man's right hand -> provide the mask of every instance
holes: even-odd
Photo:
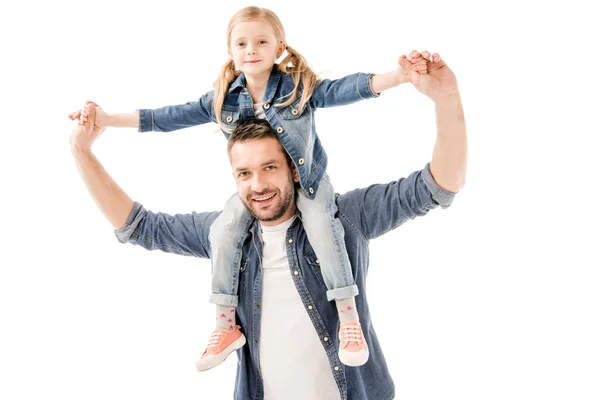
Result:
[[[95,118],[91,119],[97,129],[104,129],[108,126],[109,118],[108,114],[103,111],[95,102],[87,100],[85,104],[84,108],[76,111],[68,115],[69,119],[78,121],[79,125],[85,126],[90,118],[89,113],[86,112],[88,105],[96,108]]]
[[[70,142],[72,149],[77,150],[90,151],[92,145],[95,141],[107,127],[102,127],[97,124],[99,114],[105,114],[99,106],[92,102],[88,101],[83,109],[68,115],[71,120],[78,120],[78,124],[73,130],[70,137]],[[82,118],[86,118],[84,122],[82,122]],[[89,120],[94,123],[86,123]]]

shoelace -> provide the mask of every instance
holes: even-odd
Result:
[[[347,325],[342,327],[343,342],[351,342],[362,343],[362,338],[361,331],[359,327],[354,325]]]
[[[207,348],[208,349],[215,347],[219,342],[220,341],[220,337],[224,334],[223,333],[222,331],[216,331],[215,333],[214,331],[209,340],[209,342]]]

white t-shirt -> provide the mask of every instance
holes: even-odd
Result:
[[[256,118],[259,119],[266,119],[266,115],[264,111],[263,106],[264,103],[254,103],[253,106],[255,113]]]
[[[261,374],[263,379],[265,400],[340,400],[340,393],[335,381],[324,349],[298,293],[292,277],[286,251],[286,233],[295,217],[279,225],[270,227],[262,226],[263,254],[262,270],[263,276],[263,286],[261,332],[259,355]]]

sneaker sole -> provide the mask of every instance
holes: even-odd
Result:
[[[235,341],[219,354],[213,358],[207,359],[203,361],[202,359],[197,361],[196,365],[197,371],[202,372],[208,370],[219,365],[225,361],[229,354],[245,345],[246,341],[245,335],[243,335]]]
[[[338,355],[340,362],[347,366],[356,367],[364,365],[368,361],[369,357],[369,352],[367,348],[365,356],[363,353],[355,353],[339,350]]]

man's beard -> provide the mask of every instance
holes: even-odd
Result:
[[[256,211],[248,204],[254,204],[250,198],[242,202],[251,214],[260,221],[265,222],[270,222],[275,221],[282,217],[287,211],[291,205],[295,195],[295,188],[292,177],[290,174],[290,180],[282,193],[280,190],[277,194],[277,203],[274,209],[270,214],[266,214],[266,212],[260,211]]]

